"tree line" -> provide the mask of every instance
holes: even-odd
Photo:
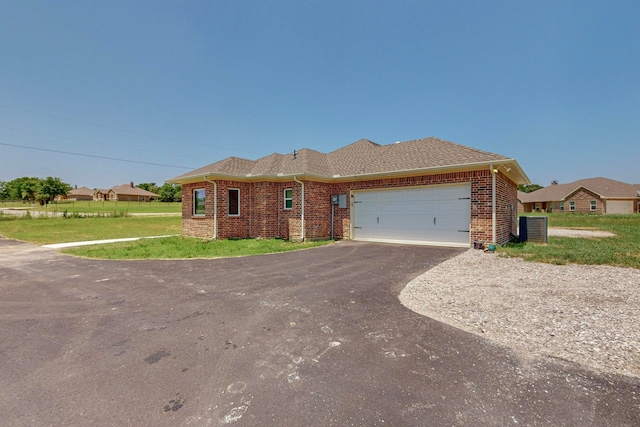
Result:
[[[25,202],[36,203],[43,205],[54,201],[59,196],[65,196],[72,188],[69,184],[56,177],[49,177],[42,179],[35,177],[23,177],[8,181],[0,181],[0,200],[21,200]],[[160,188],[154,183],[143,183],[136,186],[159,195],[159,201],[166,202],[177,202],[181,201],[181,194],[182,190],[179,184],[164,183]]]
[[[173,184],[165,182],[162,186],[158,187],[154,182],[151,183],[142,183],[137,185],[137,187],[159,195],[159,201],[166,202],[180,202],[182,194],[182,189],[180,184]]]

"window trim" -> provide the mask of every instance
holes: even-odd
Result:
[[[240,215],[240,189],[238,188],[228,188],[227,194],[228,198],[228,204],[227,213],[229,217],[239,217]],[[231,192],[236,190],[237,194],[236,204],[237,208],[237,213],[231,213]]]
[[[595,200],[591,200],[590,203],[590,211],[596,211],[597,209],[597,201]]]
[[[536,202],[535,204],[534,202],[534,211],[537,212],[541,212],[541,204]]]
[[[564,202],[559,202],[559,210],[562,212],[564,212]]]
[[[283,207],[284,210],[292,210],[293,206],[293,192],[292,188],[285,188],[283,192],[283,196],[284,200]],[[287,192],[290,192],[290,197],[287,197]],[[287,202],[290,202],[290,206],[287,206]]]
[[[206,214],[206,188],[194,188],[192,191],[192,216],[197,217],[204,217]],[[204,192],[203,193],[202,206],[202,213],[197,213],[198,203],[197,204],[198,198],[196,193],[200,191]]]
[[[569,204],[569,210],[572,212],[576,211],[575,210],[575,203],[574,201],[570,201]]]

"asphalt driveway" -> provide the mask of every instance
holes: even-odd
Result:
[[[151,261],[100,261],[75,258],[27,244],[0,239],[0,418],[3,426],[77,425],[204,426],[234,425],[251,426],[504,426],[509,425],[632,426],[640,423],[640,381],[631,378],[599,375],[562,361],[527,357],[409,311],[396,298],[405,283],[440,262],[461,252],[457,249],[344,242],[305,251],[234,259]]]

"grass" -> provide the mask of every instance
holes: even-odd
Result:
[[[61,201],[42,206],[38,204],[33,204],[17,202],[4,201],[0,203],[0,208],[7,208],[11,207],[26,208],[37,211],[56,212],[79,213],[106,213],[115,211],[129,213],[181,213],[181,202],[137,202],[115,201]]]
[[[0,215],[0,235],[10,238],[26,241],[38,244],[46,244],[93,240],[178,234],[181,234],[181,217],[124,217],[54,218],[22,218],[9,215]]]
[[[83,218],[71,217],[43,217],[39,218],[21,217],[0,214],[0,235],[11,238],[38,244],[48,244],[80,241],[181,234],[181,217],[136,217],[104,216]],[[212,241],[179,236],[144,240],[67,248],[61,252],[79,256],[103,259],[165,259],[188,258],[208,258],[253,255],[298,250],[324,245],[330,241],[294,243],[278,239],[254,239],[220,240]]]
[[[91,258],[124,260],[129,259],[173,259],[196,258],[211,258],[245,256],[298,250],[325,245],[330,241],[323,241],[295,243],[279,239],[204,240],[195,238],[177,236],[172,237],[153,239],[144,239],[133,242],[128,242],[70,248],[63,250],[64,253]]]
[[[555,227],[611,231],[616,237],[596,238],[574,238],[549,236],[547,244],[543,244],[527,242],[523,243],[511,243],[502,248],[498,248],[498,252],[504,255],[523,258],[532,261],[563,265],[568,264],[607,265],[635,268],[640,269],[640,215],[600,215],[578,214],[544,214],[548,217],[549,227]]]

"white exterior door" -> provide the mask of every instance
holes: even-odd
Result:
[[[633,201],[620,201],[606,200],[606,214],[633,214]]]
[[[470,184],[460,185],[437,185],[425,187],[411,187],[385,190],[365,191],[354,191],[353,196],[353,236],[357,240],[405,243],[427,244],[468,247],[470,243]]]

